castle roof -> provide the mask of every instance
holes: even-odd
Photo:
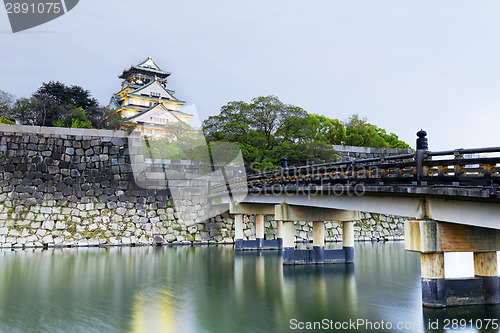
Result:
[[[163,71],[152,59],[149,55],[148,58],[137,65],[132,65],[129,69],[125,69],[119,78],[124,79],[129,78],[132,74],[136,73],[151,76],[157,76],[163,78],[165,78],[171,75],[171,72]]]

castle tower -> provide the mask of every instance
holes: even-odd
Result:
[[[146,60],[123,71],[119,78],[123,79],[122,86],[120,91],[112,95],[109,107],[116,110],[126,120],[137,123],[137,128],[141,131],[143,135],[155,138],[161,137],[165,131],[165,124],[180,121],[186,122],[194,116],[190,115],[179,110],[186,103],[174,97],[175,91],[167,89],[167,78],[172,74],[164,71],[157,66],[150,56]]]

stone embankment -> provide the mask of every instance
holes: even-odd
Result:
[[[356,241],[383,241],[404,240],[404,222],[407,218],[403,217],[362,212],[360,220],[355,222],[354,227],[354,236]],[[312,241],[313,226],[311,222],[295,222],[295,238],[296,242],[308,242]],[[334,221],[332,222],[325,222],[325,240],[328,242],[342,242],[342,224]],[[244,239],[255,239],[255,216],[244,216]],[[265,216],[265,239],[276,239],[277,226],[272,215]],[[218,218],[222,221],[227,221],[232,218],[227,215]]]
[[[203,215],[200,210],[202,198],[193,191],[174,201],[168,189],[148,189],[139,187],[134,180],[130,159],[126,132],[115,131],[0,125],[0,247],[8,248],[13,247],[21,248],[36,247],[129,245],[234,243],[234,225],[232,217],[225,213],[202,223],[187,225],[182,222],[187,213],[191,218]],[[359,240],[381,240],[399,238],[402,234],[402,218],[363,213],[363,218],[356,227]],[[302,221],[297,228],[297,241],[312,239],[312,225]],[[339,240],[341,231],[337,223],[327,223],[325,235],[328,240]],[[266,216],[266,238],[275,237],[276,225],[271,216]],[[173,168],[181,165],[196,168],[190,161],[173,161],[165,161]],[[247,237],[254,237],[255,225],[249,222],[245,231]]]
[[[333,148],[342,161],[372,158],[376,158],[386,156],[400,155],[409,154],[413,153],[412,149],[408,148],[378,148],[366,147],[348,146],[334,145]]]

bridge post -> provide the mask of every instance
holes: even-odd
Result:
[[[264,240],[264,215],[262,214],[257,214],[256,217],[256,235],[257,247],[258,249],[262,249],[263,248]]]
[[[421,186],[421,178],[426,175],[424,175],[423,165],[424,155],[425,153],[428,149],[428,140],[426,137],[427,133],[423,130],[421,128],[421,130],[417,132],[418,139],[416,141],[416,172],[417,184]]]
[[[441,307],[461,305],[484,304],[500,304],[500,278],[498,274],[496,251],[500,250],[500,230],[432,220],[421,220],[419,221],[409,221],[405,223],[405,248],[409,251],[420,252],[421,264],[422,302],[424,306],[433,307]],[[445,277],[444,262],[444,254],[448,252],[474,252],[474,263],[475,277],[455,279]]]
[[[344,210],[302,206],[283,204],[275,205],[275,215],[276,221],[282,221],[283,225],[283,264],[310,264],[341,263],[352,262],[353,258],[353,239],[352,224],[346,224],[346,245],[344,249],[324,250],[324,221],[350,221],[359,219],[359,212]],[[313,250],[295,250],[295,232],[294,221],[313,221]]]
[[[264,237],[265,231],[264,220],[264,216],[275,214],[275,204],[244,203],[230,204],[230,213],[235,215],[235,250],[264,250],[281,249],[282,245],[282,240],[265,240]],[[256,229],[256,239],[244,240],[242,216],[246,214],[249,215],[255,215],[256,217],[255,225]],[[280,234],[277,238],[282,237]],[[282,229],[280,228],[278,232]]]
[[[496,250],[491,252],[474,252],[474,268],[475,276],[480,278],[483,280],[484,286],[483,286],[485,294],[485,304],[500,304],[500,280],[498,277],[498,269],[497,267],[498,263]]]
[[[324,238],[324,223],[322,220],[317,222],[313,222],[313,256],[312,261],[315,263],[325,263],[325,251],[324,247],[325,243]]]
[[[343,249],[345,253],[345,259],[346,263],[350,263],[354,262],[354,222],[352,221],[344,221],[343,224],[342,238],[343,244]]]
[[[278,243],[278,247],[279,249],[283,249],[283,221],[275,219],[277,226],[277,233],[276,235]]]
[[[244,238],[243,229],[243,215],[241,214],[237,214],[234,216],[235,228],[235,250],[239,250],[243,249],[243,241],[244,243],[243,236]]]
[[[294,221],[283,221],[283,264],[295,264],[295,248]]]
[[[446,307],[446,284],[444,266],[444,253],[420,253],[421,261],[421,277],[422,299],[423,305],[429,307]]]

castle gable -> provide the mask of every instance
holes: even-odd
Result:
[[[157,104],[157,105],[141,113],[133,118],[134,122],[142,123],[146,123],[156,125],[163,126],[168,123],[174,123],[180,120],[175,116],[167,109],[161,104]]]
[[[174,96],[167,91],[158,81],[153,81],[153,82],[145,86],[134,91],[133,94],[152,97],[155,98],[159,98],[173,100],[177,100]]]

